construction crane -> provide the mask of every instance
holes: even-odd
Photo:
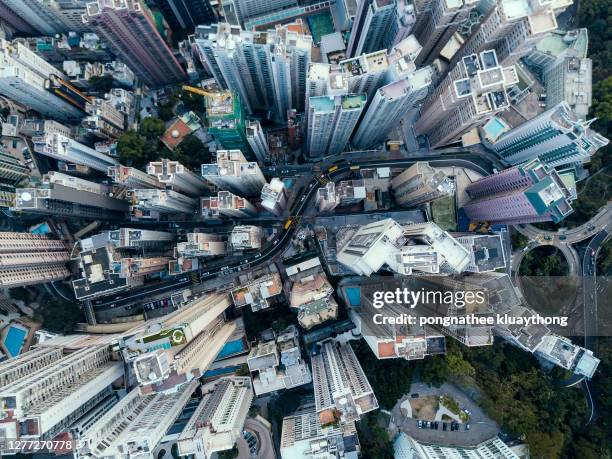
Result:
[[[185,92],[186,91],[206,97],[212,97],[214,98],[226,95],[230,91],[225,91],[213,92],[204,90],[200,88],[186,85],[183,85],[182,88]]]

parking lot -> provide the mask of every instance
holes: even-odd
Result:
[[[494,436],[499,432],[499,426],[485,414],[475,402],[455,386],[446,384],[439,388],[428,386],[424,384],[412,384],[410,393],[403,396],[393,408],[391,422],[396,427],[418,441],[429,442],[454,446],[473,446]],[[430,421],[420,420],[416,418],[404,416],[400,410],[400,406],[406,401],[411,399],[411,394],[418,394],[418,398],[432,396],[438,397],[444,394],[448,394],[457,401],[461,409],[467,409],[470,413],[469,419],[467,423],[445,420]],[[469,423],[469,430],[465,427]],[[446,430],[443,429],[446,423]]]

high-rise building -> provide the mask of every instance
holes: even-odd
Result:
[[[153,15],[144,2],[137,0],[122,0],[118,2],[110,2],[103,0],[97,0],[87,4],[87,15],[82,16],[88,28],[95,32],[101,39],[107,43],[115,54],[130,65],[137,76],[148,85],[154,87],[185,80],[187,76],[177,59],[158,31]]]
[[[28,233],[8,232],[0,232],[0,284],[3,288],[10,287],[15,287],[60,280],[67,278],[70,274],[67,268],[69,257],[66,247],[63,242],[45,236]]]
[[[229,244],[233,251],[250,250],[259,250],[262,246],[263,232],[261,227],[250,225],[237,225],[232,230],[229,239]]]
[[[15,202],[11,210],[19,212],[99,220],[123,220],[129,210],[129,204],[125,201],[108,196],[111,190],[109,186],[92,182],[53,171],[43,177],[40,184],[34,187],[17,189]]]
[[[353,137],[352,142],[356,147],[364,149],[380,145],[386,140],[391,130],[399,125],[401,119],[411,110],[415,109],[416,104],[426,96],[432,81],[432,70],[428,67],[417,70],[404,78],[386,85],[377,90],[358,127]]]
[[[441,170],[432,168],[428,163],[419,161],[394,178],[391,182],[394,197],[397,203],[404,206],[411,207],[430,202],[440,197],[454,195],[455,187],[454,181]]]
[[[75,1],[68,1],[64,2],[50,1],[42,3],[38,0],[3,0],[4,5],[21,19],[27,23],[33,28],[44,35],[54,35],[58,33],[63,33],[71,31],[77,32],[82,31],[83,27],[69,13],[71,9],[77,8],[81,15],[85,8],[84,2],[79,3]]]
[[[464,233],[452,233],[453,237],[469,251],[470,257],[470,261],[465,271],[478,273],[494,271],[498,269],[505,269],[508,260],[504,248],[504,244],[500,234],[486,234]]]
[[[259,196],[263,187],[266,182],[265,178],[257,162],[249,162],[240,150],[218,150],[216,156],[216,163],[210,164],[203,164],[201,171],[203,178],[217,187],[221,190],[229,191],[241,196],[252,197]]]
[[[156,4],[164,16],[172,30],[177,31],[182,29],[186,29],[190,31],[200,24],[208,24],[216,22],[217,16],[211,4],[210,0],[158,0]]]
[[[509,105],[507,90],[509,86],[518,82],[518,78],[514,66],[508,67],[502,67],[499,63],[494,50],[482,51],[479,55],[468,55],[464,57],[426,99],[421,109],[421,115],[414,126],[415,134],[428,136],[431,147],[439,147],[459,140],[462,134],[484,122],[497,113],[507,109]]]
[[[30,170],[22,161],[15,157],[4,151],[3,147],[0,144],[0,207],[10,207],[15,199],[15,186],[19,184],[24,179],[29,176]]]
[[[88,115],[83,120],[81,124],[88,132],[98,137],[105,139],[117,139],[126,129],[125,114],[119,110],[109,100],[98,98],[91,98],[85,105],[85,110]]]
[[[310,97],[309,101],[307,149],[311,157],[331,156],[341,153],[345,148],[366,104],[366,97],[363,93],[358,95],[325,96]]]
[[[132,216],[136,218],[151,219],[159,219],[160,215],[183,214],[192,215],[196,212],[197,200],[172,190],[144,189],[136,189],[130,191],[132,207]]]
[[[286,188],[284,182],[280,179],[275,177],[271,179],[270,183],[264,185],[261,191],[261,203],[262,207],[277,216],[281,216],[287,206],[288,200]]]
[[[246,120],[246,138],[259,164],[266,164],[269,160],[270,156],[270,152],[268,144],[260,123],[256,120]]]
[[[415,2],[416,12],[416,20],[412,32],[423,46],[422,51],[416,59],[416,63],[419,67],[423,64],[430,64],[433,60],[437,58],[442,49],[457,30],[460,25],[468,18],[469,12],[476,6],[477,0],[461,0],[457,1],[447,0],[431,0],[433,1]]]
[[[178,387],[201,377],[234,331],[236,325],[225,321],[223,314],[230,304],[227,294],[213,294],[194,299],[168,315],[150,320],[126,333],[119,341],[118,345],[126,364],[132,367],[142,395],[158,392],[174,391]]]
[[[547,165],[552,167],[581,162],[586,162],[598,149],[608,145],[609,140],[592,130],[590,126],[593,120],[587,121],[581,120],[570,108],[566,102],[561,102],[555,107],[525,122],[503,135],[491,147],[505,163],[513,165],[536,159]]]
[[[435,444],[428,442],[421,442],[402,432],[395,438],[393,446],[395,459],[444,459],[452,457],[468,457],[472,459],[487,459],[491,458],[502,459],[519,459],[518,455],[505,443],[497,436],[491,438],[476,445],[467,447],[461,446],[450,446]]]
[[[319,343],[320,348],[317,354],[313,355],[311,359],[316,410],[320,422],[323,427],[333,424],[352,425],[365,414],[378,408],[378,402],[363,370],[350,344],[342,344],[332,340]]]
[[[107,174],[115,184],[132,189],[144,189],[149,188],[164,189],[166,184],[161,183],[157,178],[135,168],[118,165],[108,167]]]
[[[158,181],[166,185],[167,189],[169,189],[192,196],[200,196],[206,188],[206,185],[202,178],[177,161],[173,161],[168,159],[163,159],[160,161],[150,162],[147,167],[147,173],[157,178]]]
[[[511,224],[551,221],[557,224],[573,211],[570,202],[573,198],[570,192],[556,170],[550,168],[537,159],[483,178],[469,185],[465,190],[471,199],[464,207],[464,211],[472,221],[484,221]]]
[[[312,382],[312,377],[307,364],[303,359],[301,355],[298,330],[293,324],[281,332],[275,340],[260,343],[252,348],[247,358],[247,362],[253,383],[255,394],[259,396],[272,392],[297,387]]]
[[[478,53],[484,50],[492,49],[496,51],[499,61],[503,65],[509,65],[514,63],[521,57],[528,53],[538,40],[557,29],[556,15],[572,4],[572,0],[562,0],[558,2],[534,2],[527,0],[520,0],[516,2],[502,0],[494,4],[477,28],[451,59],[450,68],[456,64],[465,56]]]
[[[243,24],[247,19],[268,13],[296,6],[298,5],[297,0],[280,0],[272,4],[263,0],[232,0],[238,20]]]
[[[246,137],[245,116],[244,108],[237,92],[229,91],[226,91],[205,97],[207,120],[207,127],[208,133],[214,137],[224,149],[237,149],[247,153],[251,150]]]
[[[345,426],[327,426],[323,428],[316,412],[315,405],[311,403],[301,407],[293,414],[283,418],[282,430],[280,446],[281,459],[290,459],[308,457],[316,458],[321,457],[337,459],[355,459],[359,457],[360,447],[357,435],[356,429]]]
[[[29,440],[51,440],[108,395],[110,385],[123,376],[123,365],[119,362],[113,361],[109,346],[91,346],[73,350],[64,349],[61,347],[45,346],[45,349],[36,349],[22,354],[14,360],[0,365],[0,374],[11,367],[19,371],[10,375],[8,385],[0,386],[0,404],[3,416],[2,428],[6,437],[24,441]]]
[[[123,228],[115,231],[104,232],[79,241],[75,258],[80,270],[81,277],[72,281],[75,297],[79,300],[83,300],[108,295],[137,286],[142,285],[147,275],[159,273],[166,270],[170,259],[166,256],[155,256],[156,253],[163,253],[169,248],[172,234],[164,232]],[[142,248],[146,256],[136,256],[131,249],[135,247]]]
[[[216,234],[202,233],[186,233],[187,241],[177,243],[175,250],[175,256],[194,257],[204,257],[209,256],[224,255],[227,251],[226,243],[222,240],[220,236]]]
[[[219,191],[216,197],[214,196],[205,198],[201,198],[200,202],[202,218],[206,219],[211,218],[229,217],[238,218],[246,218],[251,217],[257,214],[257,210],[254,205],[244,198],[235,195],[228,191]]]
[[[0,94],[5,96],[19,104],[37,111],[47,117],[64,121],[79,121],[84,115],[83,111],[47,88],[47,82],[52,76],[65,77],[61,72],[22,44],[18,42],[11,43],[0,39]]]
[[[160,392],[151,394],[141,395],[138,389],[133,389],[90,427],[80,437],[76,453],[80,457],[90,457],[122,459],[128,459],[139,456],[146,457],[152,457],[155,449],[186,406],[199,384],[197,381],[191,381],[172,393],[166,393]]]
[[[202,388],[203,395],[202,399],[178,437],[177,443],[179,455],[193,457],[197,459],[206,459],[216,452],[232,449],[238,439],[242,438],[243,430],[253,398],[253,391],[249,377],[228,377],[208,384]]]
[[[200,52],[200,56],[213,75],[218,85],[223,89],[230,89],[239,94],[248,113],[258,110],[272,110],[277,120],[284,123],[288,109],[302,107],[305,94],[306,72],[309,64],[312,45],[312,38],[308,35],[303,34],[301,25],[278,25],[275,29],[264,32],[256,31],[244,31],[225,22],[197,28],[195,42]]]
[[[437,252],[440,258],[440,262],[439,271],[445,273],[460,273],[465,271],[470,262],[470,258],[468,250],[447,232],[444,231],[431,221],[427,223],[421,223],[411,224],[404,227],[404,234],[405,236],[429,245]]]
[[[38,32],[31,24],[24,20],[18,12],[12,10],[9,6],[4,3],[0,3],[0,16],[4,22],[10,26],[14,30],[28,34],[34,35]]]
[[[465,270],[469,262],[469,252],[448,233],[442,230],[435,223],[411,224],[403,227],[390,218],[362,226],[351,234],[347,235],[348,239],[338,250],[337,261],[341,263],[357,274],[368,276],[386,266],[393,271],[403,275],[411,275],[413,270],[433,273],[459,273]],[[411,239],[417,244],[406,245]]]
[[[117,160],[93,149],[59,133],[41,135],[32,138],[34,145],[34,151],[57,160],[72,164],[83,165],[100,172],[106,173],[109,167],[115,166],[119,164]]]
[[[391,42],[395,37],[392,32],[397,13],[397,6],[395,0],[359,0],[357,3],[357,11],[354,19],[346,52],[347,56],[352,57],[386,48],[393,44]]]

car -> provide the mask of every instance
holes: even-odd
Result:
[[[439,422],[435,421],[437,422],[434,422],[435,429],[437,430],[439,427]]]
[[[442,430],[445,431],[447,430],[447,423],[445,422],[443,422],[442,426]]]
[[[417,427],[420,428],[422,427],[422,423],[423,424],[421,420],[418,420],[417,423]]]
[[[470,430],[470,425],[469,423],[465,425],[465,430],[468,431]]]
[[[419,394],[417,393],[412,393],[411,395],[411,399],[412,398],[414,399],[419,397]]]

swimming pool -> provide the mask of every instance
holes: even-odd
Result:
[[[488,133],[489,137],[493,140],[497,139],[506,129],[506,125],[498,118],[494,116],[484,127],[485,131]]]
[[[360,287],[348,287],[345,289],[346,295],[347,297],[351,306],[360,306],[361,304],[361,294]]]
[[[7,333],[3,343],[5,348],[11,357],[17,357],[21,350],[25,341],[27,335],[27,331],[22,327],[14,325],[10,325]]]

